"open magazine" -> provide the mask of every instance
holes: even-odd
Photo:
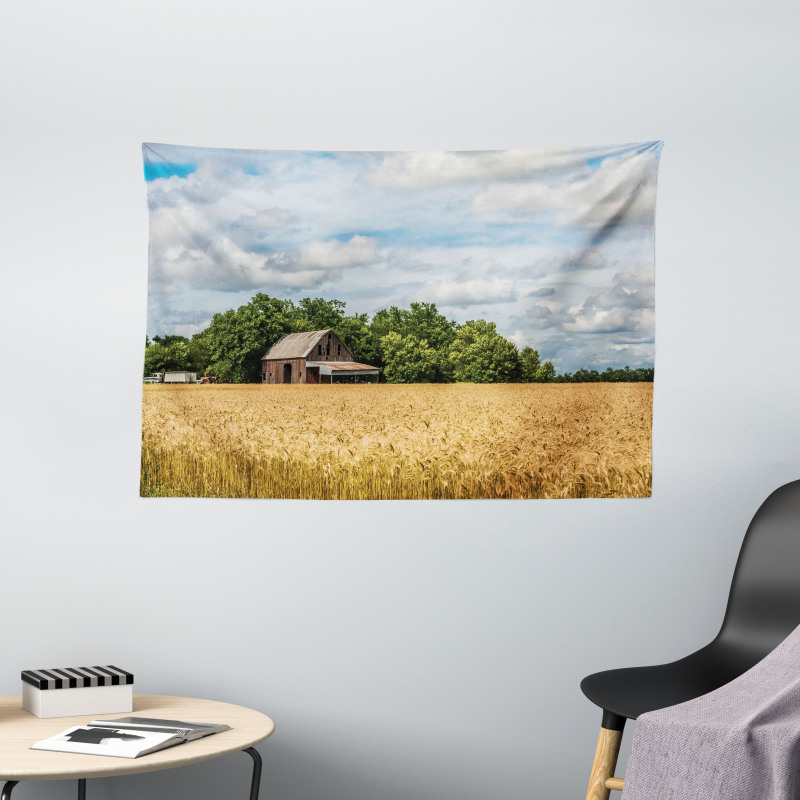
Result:
[[[31,746],[35,749],[130,758],[137,758],[170,747],[230,729],[228,725],[145,718],[129,716],[113,720],[96,720],[81,726],[75,726]]]

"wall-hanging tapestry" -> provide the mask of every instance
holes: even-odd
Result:
[[[143,146],[150,219],[148,320],[144,365],[141,495],[334,499],[422,499],[643,497],[651,494],[651,435],[654,364],[654,219],[657,170],[661,141],[612,147],[468,152],[319,152],[234,150],[151,144]]]

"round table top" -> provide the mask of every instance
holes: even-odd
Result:
[[[94,719],[113,719],[128,715],[128,712],[74,717],[39,718],[23,709],[21,695],[0,695],[0,780],[53,780],[104,777],[156,771],[192,764],[245,749],[269,737],[274,730],[274,722],[267,716],[249,708],[216,701],[170,696],[136,694],[133,698],[133,716],[228,724],[232,729],[134,759],[29,749],[32,744],[52,736],[72,726],[85,724]]]

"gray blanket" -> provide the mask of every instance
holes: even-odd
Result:
[[[642,715],[637,719],[622,795],[623,800],[800,800],[800,631],[800,626],[771,653],[742,676],[714,691],[691,701]]]

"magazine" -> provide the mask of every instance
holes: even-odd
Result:
[[[60,733],[32,745],[31,749],[35,749],[130,758],[136,758],[170,747],[230,729],[229,725],[221,724],[199,723],[128,716],[113,720],[96,720],[80,726],[74,726]]]

